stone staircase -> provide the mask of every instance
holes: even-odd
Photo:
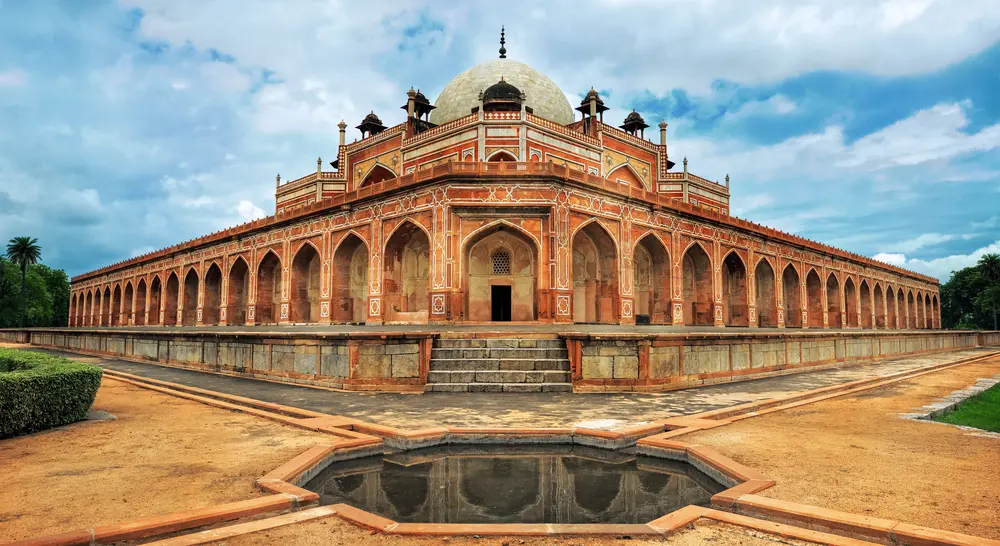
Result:
[[[471,339],[439,338],[434,341],[426,390],[427,392],[571,392],[570,365],[565,341],[561,339],[511,339],[489,338]]]

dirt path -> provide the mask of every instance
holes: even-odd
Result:
[[[953,426],[899,418],[899,414],[913,412],[931,401],[974,383],[977,378],[991,377],[1000,372],[1000,357],[980,363],[962,366],[844,398],[835,399],[748,420],[714,430],[683,436],[683,440],[712,446],[728,456],[765,473],[778,484],[761,494],[770,497],[854,513],[887,518],[1000,540],[1000,437],[979,435]]]
[[[118,523],[145,517],[261,496],[254,484],[254,480],[327,437],[242,414],[231,412],[105,379],[92,409],[111,412],[118,420],[85,422],[0,442],[0,468],[5,468],[0,496],[0,543],[108,523]]]

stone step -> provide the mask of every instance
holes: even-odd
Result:
[[[554,371],[569,371],[570,363],[568,359],[446,359],[436,358],[430,361],[430,371],[437,371],[543,371],[547,370]]]
[[[566,349],[565,341],[561,339],[504,339],[496,338],[474,339],[445,339],[439,338],[434,341],[434,348],[539,348]]]
[[[567,348],[432,348],[431,359],[541,359],[568,359],[568,353]]]
[[[430,371],[428,377],[428,384],[451,383],[527,383],[531,384],[542,383],[558,383],[562,382],[569,383],[569,371],[470,371],[448,370],[446,371]]]
[[[426,392],[473,392],[518,393],[563,392],[572,392],[572,385],[568,383],[453,383],[430,383],[426,385]]]

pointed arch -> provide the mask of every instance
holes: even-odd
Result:
[[[628,163],[622,163],[611,170],[606,177],[607,180],[639,189],[645,190],[649,189],[646,183],[632,165]]]
[[[810,268],[806,278],[806,282],[808,313],[808,326],[811,328],[822,328],[824,324],[824,316],[827,311],[824,307],[823,300],[823,282],[820,277],[818,271],[814,268]]]
[[[520,233],[531,240],[535,246],[541,248],[539,237],[520,226],[507,220],[499,219],[490,222],[474,230],[466,235],[462,242],[463,248],[467,247],[470,240],[476,237],[480,237],[483,232],[494,230],[499,227],[510,228]]]
[[[758,327],[778,327],[776,281],[773,267],[767,257],[761,257],[755,269],[755,302],[757,311]]]
[[[383,296],[383,315],[385,320],[425,323],[429,319],[430,297],[430,237],[428,232],[416,222],[406,219],[393,229],[386,240],[383,256],[382,292]]]
[[[502,150],[497,150],[488,155],[486,159],[487,162],[515,162],[519,160],[512,154],[506,150],[500,149]]]
[[[196,268],[192,266],[187,271],[184,278],[182,297],[180,305],[183,310],[182,315],[182,326],[194,326],[197,322],[197,317],[199,286],[200,280],[198,272]]]
[[[636,243],[633,250],[633,291],[635,299],[635,315],[638,321],[640,316],[647,316],[650,324],[672,324],[671,279],[671,268],[668,248],[664,242],[651,231],[647,231]]]
[[[161,317],[161,307],[165,302],[163,290],[164,286],[159,274],[154,274],[150,280],[149,289],[149,306],[150,314],[148,323],[152,325],[160,325],[163,321],[163,317]]]
[[[367,320],[369,291],[368,280],[369,248],[367,243],[357,232],[349,231],[335,248],[333,255],[333,287],[331,319],[339,323],[363,323]]]
[[[319,321],[320,316],[321,262],[321,254],[315,245],[310,241],[306,241],[300,247],[292,259],[290,270],[290,288],[289,292],[290,314],[289,321],[297,323],[314,323]]]
[[[134,324],[137,325],[142,326],[146,324],[146,313],[147,309],[146,306],[148,295],[148,286],[144,277],[140,277],[136,285],[136,290],[134,312],[135,313]]]
[[[721,270],[723,322],[727,326],[749,326],[749,315],[747,297],[747,267],[741,255],[734,249],[728,252],[723,259]]]
[[[529,321],[537,319],[537,279],[540,247],[531,233],[518,226],[505,221],[494,221],[474,231],[464,240],[462,250],[462,266],[465,298],[464,307],[464,318],[471,321]]]
[[[279,255],[272,249],[268,249],[258,262],[257,267],[255,295],[255,311],[254,322],[258,324],[272,324],[278,322],[282,291],[281,287],[282,281],[282,265]]]
[[[847,327],[855,328],[859,326],[858,319],[858,309],[857,302],[858,292],[853,279],[850,275],[845,274],[844,289],[844,313],[846,316],[846,323]]]
[[[122,324],[127,325],[131,324],[133,320],[134,306],[134,288],[130,279],[125,283],[125,287],[123,295],[123,301]]]
[[[380,163],[376,163],[364,176],[361,183],[357,186],[359,189],[365,187],[399,177],[396,173],[388,167]]]
[[[177,316],[178,304],[180,299],[179,286],[180,281],[175,271],[171,271],[165,284],[165,289],[163,323],[165,325],[172,326],[177,325]]]
[[[618,245],[610,231],[595,218],[583,224],[576,229],[572,238],[572,263],[573,309],[574,323],[616,323],[618,319],[619,293],[619,260]]]
[[[931,319],[928,315],[930,314],[931,302],[929,293],[924,293],[924,304],[922,310],[923,328],[928,329],[932,329]]]
[[[713,280],[711,256],[705,249],[700,241],[693,241],[686,249],[682,259],[682,276],[683,284],[682,291],[684,299],[684,324],[689,325],[714,325],[713,300]]]
[[[908,329],[907,319],[906,296],[902,287],[897,287],[897,299],[896,304],[897,306],[898,324],[897,328],[902,329]]]
[[[802,304],[800,279],[798,271],[793,263],[788,263],[784,269],[782,275],[782,294],[783,296],[785,327],[802,327],[802,313],[803,309]]]
[[[85,295],[83,311],[84,312],[83,325],[88,326],[93,324],[93,290],[87,290]]]
[[[876,281],[873,290],[873,308],[875,316],[875,321],[873,327],[877,329],[882,329],[887,328],[884,290],[880,282]]]
[[[586,229],[595,229],[588,227],[594,224],[605,233],[612,244],[613,244],[616,255],[619,254],[620,250],[618,242],[612,234],[613,230],[608,227],[600,218],[595,217],[585,221],[578,226],[571,234],[571,240],[575,238],[577,234]]]
[[[914,329],[916,326],[916,308],[913,289],[908,289],[906,295],[906,319],[907,329]]]
[[[828,276],[826,286],[827,302],[828,324],[828,328],[843,328],[844,326],[842,319],[842,312],[840,299],[841,291],[839,278],[835,271],[831,271]]]
[[[222,270],[218,263],[213,261],[206,272],[204,279],[204,288],[202,310],[202,325],[217,325],[219,322],[222,291]]]
[[[116,283],[113,288],[111,304],[109,308],[109,319],[108,324],[112,326],[121,326],[122,291],[120,283]]]
[[[861,322],[860,325],[863,329],[873,329],[873,312],[871,290],[866,279],[862,279],[858,288],[858,292],[860,303]]]
[[[940,313],[939,308],[938,295],[934,294],[932,298],[932,327],[935,329],[941,329],[940,318]]]
[[[72,292],[70,297],[69,312],[68,320],[67,325],[71,327],[75,326],[77,306],[77,292]]]
[[[250,279],[250,270],[249,265],[243,256],[238,256],[232,261],[228,274],[226,316],[226,324],[245,324],[247,320],[247,306],[249,297]]]

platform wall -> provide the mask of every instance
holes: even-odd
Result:
[[[63,349],[79,353],[115,357],[130,361],[153,362],[206,371],[245,375],[257,378],[354,390],[409,391],[423,391],[429,363],[432,334],[385,334],[376,336],[260,335],[201,333],[148,333],[101,331],[60,330],[0,331],[0,340]]]
[[[816,333],[691,335],[566,335],[576,391],[656,391],[872,362],[883,359],[911,355],[919,355],[984,346],[1000,346],[1000,332],[941,331],[917,333],[859,331],[855,333]]]
[[[660,334],[564,335],[569,351],[574,391],[658,391],[866,363],[888,358],[935,353],[984,346],[1000,346],[1000,332],[941,331],[914,333],[860,331],[853,333]],[[437,334],[426,333],[300,334],[238,334],[199,332],[146,332],[67,329],[0,330],[0,340],[68,350],[75,352],[265,379],[354,390],[422,391],[427,379],[432,343]]]

